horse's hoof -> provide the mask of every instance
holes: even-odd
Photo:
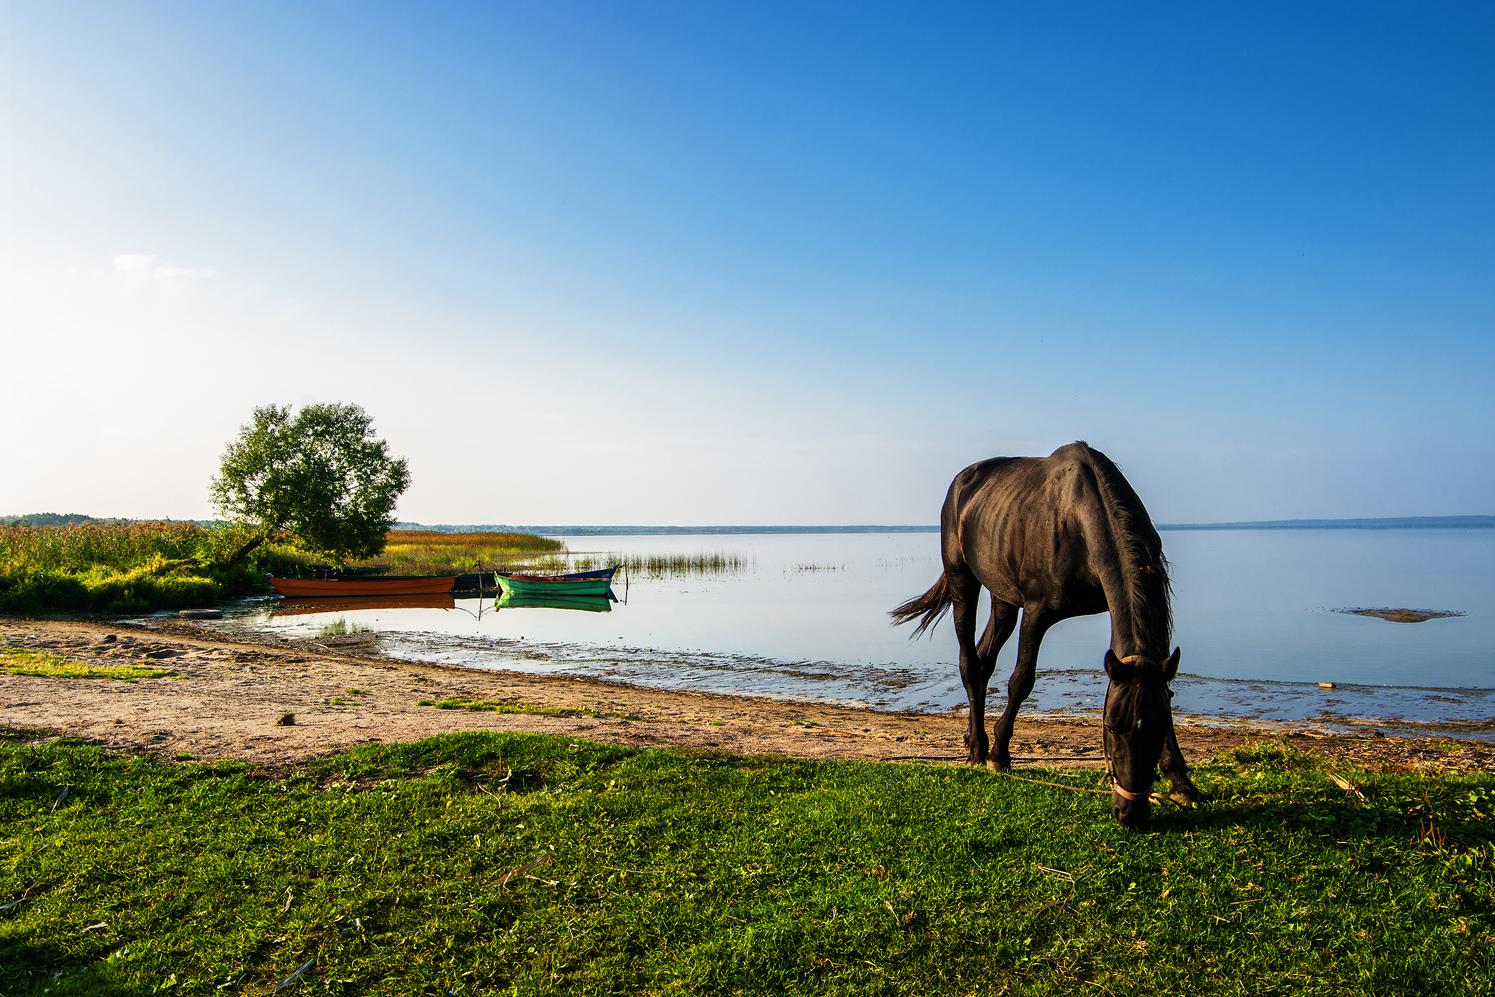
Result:
[[[1011,765],[1010,761],[1004,762],[997,759],[988,759],[985,764],[988,769],[994,772],[1007,772],[1011,770]]]
[[[1169,800],[1181,805],[1193,805],[1202,804],[1206,799],[1205,795],[1194,786],[1190,785],[1186,787],[1172,789],[1168,795]]]

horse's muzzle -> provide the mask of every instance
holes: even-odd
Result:
[[[1151,807],[1149,798],[1144,795],[1136,799],[1131,799],[1113,792],[1113,814],[1121,825],[1132,829],[1141,830],[1147,828],[1150,818]]]

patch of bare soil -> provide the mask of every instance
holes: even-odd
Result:
[[[1431,610],[1400,608],[1347,608],[1338,611],[1345,614],[1376,618],[1395,623],[1420,623],[1435,619],[1442,619],[1460,617],[1468,614],[1456,611]]]
[[[965,721],[957,714],[890,713],[843,706],[651,689],[581,677],[492,672],[382,658],[374,634],[292,641],[230,639],[185,620],[148,628],[116,622],[0,619],[0,644],[44,650],[86,663],[113,664],[145,661],[172,669],[172,676],[129,683],[98,679],[39,678],[0,673],[0,726],[55,731],[111,745],[208,760],[237,759],[274,766],[372,741],[403,741],[459,730],[531,731],[628,745],[718,750],[742,755],[769,754],[811,759],[918,759],[960,761]],[[1495,743],[1317,733],[1298,727],[1247,722],[1223,723],[1180,717],[1177,726],[1182,749],[1191,761],[1266,739],[1287,737],[1297,744],[1372,768],[1466,770],[1495,768]],[[1099,724],[1095,718],[1022,715],[1011,747],[1018,764],[1102,765]],[[599,714],[574,716],[441,710],[417,703],[447,697],[498,701]]]

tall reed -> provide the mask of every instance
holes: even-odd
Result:
[[[252,590],[266,572],[291,573],[308,565],[311,559],[288,545],[270,544],[256,551],[249,559],[228,568],[228,554],[243,542],[238,531],[229,526],[205,526],[178,522],[144,522],[111,524],[95,523],[40,527],[0,526],[0,609],[15,611],[97,610],[119,612],[208,605],[224,597]]]
[[[548,574],[599,569],[616,564],[637,575],[653,577],[678,576],[697,574],[723,574],[741,571],[750,566],[750,562],[737,555],[717,552],[701,552],[666,554],[600,552],[581,552],[518,560],[500,569],[523,568],[534,573]]]

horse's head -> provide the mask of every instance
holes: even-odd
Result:
[[[1156,776],[1157,766],[1172,724],[1170,683],[1176,674],[1181,651],[1176,650],[1161,664],[1138,654],[1119,660],[1111,650],[1106,651],[1105,669],[1109,679],[1104,711],[1104,744],[1111,771],[1114,814],[1124,826],[1139,828],[1146,825],[1150,815],[1150,790]]]

